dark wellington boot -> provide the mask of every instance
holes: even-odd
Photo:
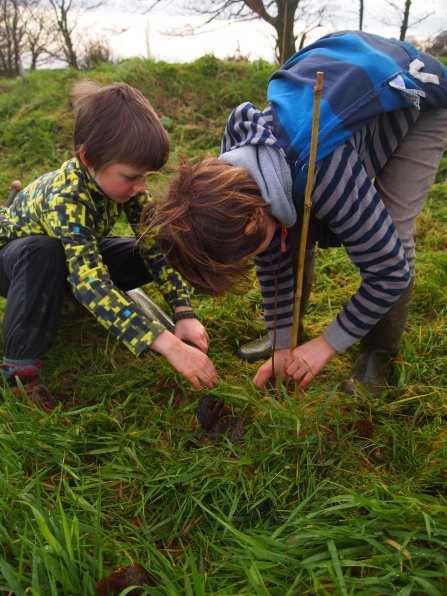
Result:
[[[175,325],[170,317],[157,305],[139,288],[135,288],[126,292],[127,296],[150,317],[163,325],[168,331],[173,332],[175,328]]]
[[[304,328],[304,317],[306,313],[312,288],[314,274],[315,246],[306,250],[304,274],[303,279],[302,296],[300,310],[298,333],[298,344],[300,345],[306,341],[307,334]],[[251,341],[240,346],[237,351],[238,356],[244,360],[251,362],[268,359],[272,353],[272,346],[268,333],[260,338]]]
[[[391,308],[384,316],[368,333],[360,342],[360,351],[349,378],[343,385],[343,389],[346,393],[360,395],[363,388],[374,397],[378,398],[384,390],[388,389],[393,370],[393,360],[398,354],[408,315],[413,289],[413,279],[405,291]]]
[[[240,358],[249,362],[254,362],[260,360],[266,360],[272,355],[272,345],[268,333],[261,337],[241,345],[237,350],[237,354]]]

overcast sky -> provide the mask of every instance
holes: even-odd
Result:
[[[96,27],[91,26],[94,14],[88,13],[89,29],[93,37],[96,28],[107,26],[127,28],[122,34],[110,33],[110,47],[116,57],[148,56],[148,48],[152,59],[173,62],[187,62],[198,58],[209,52],[220,58],[232,57],[239,48],[242,55],[247,56],[252,60],[260,58],[273,62],[274,55],[273,29],[263,21],[254,21],[229,25],[223,22],[214,21],[205,28],[208,32],[182,38],[166,35],[168,31],[177,29],[186,23],[198,26],[204,21],[198,17],[178,15],[182,11],[174,3],[161,4],[161,8],[141,17],[131,13],[110,8],[98,18]],[[408,31],[408,34],[422,40],[435,36],[442,30],[447,30],[447,0],[414,0],[411,10],[410,24],[417,17],[431,12],[435,13]],[[364,30],[369,32],[391,37],[398,37],[399,31],[398,18],[385,0],[365,0]],[[341,0],[335,25],[338,30],[358,27],[358,0]],[[317,29],[309,38],[309,43],[335,28],[329,27],[325,29]],[[395,1],[403,4],[403,0]]]

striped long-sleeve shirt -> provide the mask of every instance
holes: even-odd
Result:
[[[378,321],[405,289],[410,279],[410,275],[404,252],[391,219],[380,197],[374,187],[372,180],[384,165],[419,114],[416,107],[377,116],[366,126],[322,161],[315,174],[312,196],[312,212],[316,217],[325,221],[341,240],[354,264],[359,267],[362,280],[359,290],[337,317],[324,331],[325,338],[337,351],[343,351],[366,333]],[[263,297],[266,322],[271,334],[273,330],[275,295],[275,280],[278,285],[278,293],[276,309],[276,345],[278,349],[289,347],[292,323],[294,286],[293,277],[293,268],[287,241],[285,254],[280,251],[280,236],[279,231],[268,250],[258,255],[255,260]]]
[[[362,283],[357,293],[324,332],[327,341],[337,350],[344,350],[367,332],[386,312],[408,285],[410,274],[405,255],[391,219],[372,182],[416,119],[420,105],[447,109],[447,70],[440,62],[410,45],[357,31],[343,31],[326,36],[297,53],[271,77],[268,88],[269,106],[262,113],[249,103],[238,106],[230,116],[223,138],[220,158],[235,166],[246,167],[258,185],[263,198],[270,204],[272,215],[289,229],[303,212],[303,198],[309,162],[314,83],[317,71],[323,71],[325,80],[321,102],[321,114],[316,163],[317,168],[313,182],[312,211],[316,219],[328,225],[345,246],[351,259],[360,269]],[[266,322],[272,337],[274,292],[275,277],[278,282],[276,344],[278,348],[289,347],[293,308],[292,267],[288,248],[278,264],[280,232],[271,243],[271,250],[257,256],[255,260],[264,300]]]

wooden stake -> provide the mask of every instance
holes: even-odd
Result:
[[[294,300],[294,306],[292,336],[290,348],[291,352],[298,344],[298,331],[302,291],[305,256],[311,207],[311,197],[317,150],[320,112],[320,103],[323,85],[323,80],[324,76],[323,72],[317,72],[317,81],[314,90],[314,100],[310,150],[308,174],[305,192],[304,209],[298,261],[298,267]]]
[[[22,191],[22,185],[20,181],[16,180],[12,182],[11,187],[11,192],[4,206],[5,207],[9,208],[18,192]]]

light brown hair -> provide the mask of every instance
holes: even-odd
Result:
[[[119,82],[106,86],[101,86],[95,81],[85,79],[76,84],[72,92],[72,98],[76,113],[74,132],[74,151],[79,158],[80,151],[85,150],[85,161],[95,170],[100,170],[113,163],[122,163],[151,171],[157,171],[166,163],[169,153],[169,137],[155,111],[149,102],[139,91],[123,82]]]
[[[248,257],[256,251],[265,239],[269,207],[262,197],[259,188],[246,169],[232,166],[215,158],[205,159],[194,165],[181,156],[177,175],[170,185],[167,195],[160,203],[149,229],[157,229],[159,247],[173,267],[194,287],[202,293],[218,296],[228,291],[240,293],[238,285],[246,276],[250,267],[247,263]],[[245,234],[245,227],[251,221],[257,222],[252,234]],[[146,214],[146,226],[151,215],[149,209]]]

